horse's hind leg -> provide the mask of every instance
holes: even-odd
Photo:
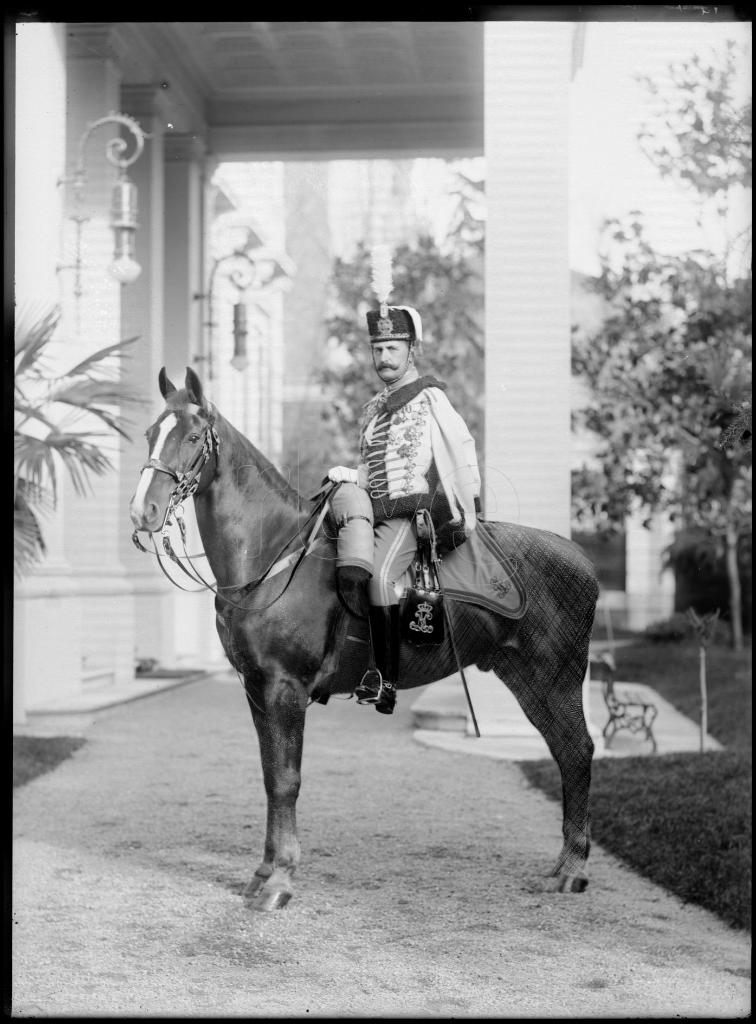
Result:
[[[590,828],[589,793],[594,745],[586,724],[583,709],[581,688],[562,695],[559,714],[552,719],[551,724],[544,736],[560,769],[563,795],[563,846],[552,872],[557,879],[556,888],[563,892],[581,892],[587,887],[586,864],[590,849]]]
[[[513,670],[512,660],[507,659],[507,663],[494,666],[496,673],[512,690],[529,719],[544,738],[560,769],[563,795],[563,846],[552,873],[556,878],[556,889],[565,892],[582,892],[587,886],[586,864],[590,848],[589,792],[594,745],[586,724],[582,702],[582,682],[566,682],[563,677],[547,691],[538,693],[534,682],[544,675],[537,659],[532,660],[522,675]]]
[[[248,698],[259,740],[264,782],[267,799],[267,826],[263,858],[244,892],[245,898],[254,910],[271,910],[285,906],[293,894],[292,879],[299,862],[300,852],[296,821],[296,804],[299,792],[306,696],[297,686],[284,678],[264,687],[258,699]]]

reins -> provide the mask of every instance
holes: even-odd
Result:
[[[217,457],[220,447],[220,440],[214,425],[214,418],[210,416],[203,430],[202,446],[185,470],[179,471],[157,459],[149,459],[140,472],[150,469],[165,473],[173,478],[177,485],[170,493],[160,532],[164,552],[197,587],[193,589],[183,586],[167,572],[155,541],[154,532],[150,534],[154,552],[161,571],[173,585],[185,592],[197,593],[207,589],[232,606],[245,610],[264,611],[283,596],[301,563],[313,548],[328,510],[328,499],[335,485],[327,485],[317,492],[313,500],[318,499],[312,511],[292,536],[286,540],[263,573],[253,580],[235,586],[219,587],[204,578],[186,551],[186,529],[183,517],[183,501],[200,493],[208,486],[212,478],[200,489],[202,473],[210,460]],[[222,594],[222,590],[238,591],[255,589],[268,579],[289,567],[293,567],[281,592],[268,604],[261,608],[251,609]],[[314,518],[316,521],[306,543],[301,548],[284,557],[284,552],[301,534]],[[168,531],[174,521],[178,526],[185,552],[181,557],[175,553]],[[133,531],[132,540],[138,550],[148,554],[152,553],[139,541],[138,530]],[[188,562],[191,572],[183,562]]]

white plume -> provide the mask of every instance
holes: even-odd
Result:
[[[392,288],[392,257],[389,245],[376,245],[372,250],[372,285],[381,306],[387,305]]]

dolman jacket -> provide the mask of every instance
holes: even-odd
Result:
[[[440,549],[450,549],[462,543],[475,528],[481,484],[474,441],[462,417],[454,410],[445,393],[446,385],[431,376],[423,376],[392,393],[380,393],[365,406],[360,435],[360,461],[357,471],[357,482],[369,493],[376,523],[392,518],[412,516],[420,507],[430,509]]]

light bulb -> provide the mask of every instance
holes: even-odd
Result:
[[[240,372],[244,371],[249,366],[249,361],[246,355],[234,355],[230,362],[231,366],[236,370]]]
[[[114,279],[122,285],[130,284],[137,280],[141,272],[141,266],[129,256],[124,255],[113,261],[109,268],[109,272]]]

